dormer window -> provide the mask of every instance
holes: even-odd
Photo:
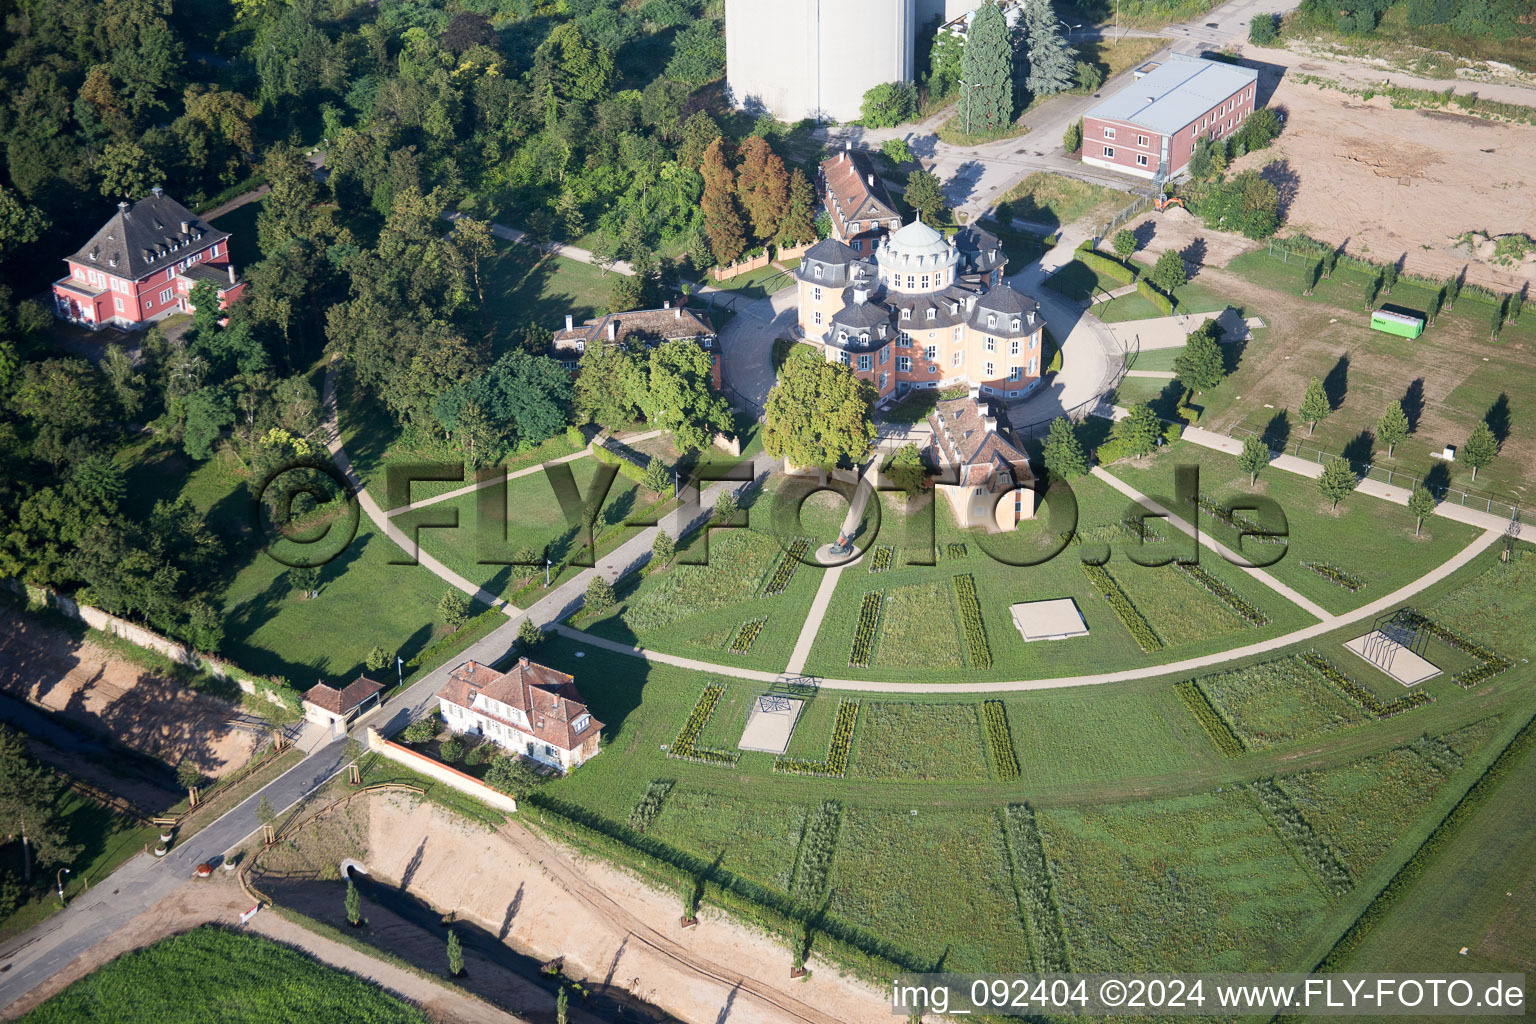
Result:
[[[936,308],[931,307],[926,310],[926,319],[930,321],[936,320],[937,312]]]
[[[816,265],[814,268],[814,276],[819,279],[823,277],[823,267],[820,265]]]
[[[902,308],[901,313],[900,320],[907,321],[911,319],[911,309],[907,308]]]
[[[572,722],[572,731],[579,733],[588,727],[591,720],[590,714],[582,714]]]
[[[1012,330],[1017,331],[1021,329],[1021,321],[1017,318],[1012,319]]]
[[[990,328],[995,328],[996,324],[996,316],[993,314],[989,314],[987,320],[987,326]]]

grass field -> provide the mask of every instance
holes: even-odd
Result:
[[[1221,310],[1232,304],[1227,296],[1203,281],[1196,279],[1176,288],[1172,294],[1178,314],[1187,314]],[[1093,309],[1093,313],[1105,322],[1118,322],[1159,317],[1164,314],[1137,292],[1130,293],[1098,303]],[[1132,260],[1144,278],[1152,269],[1141,261]],[[1115,288],[1122,287],[1118,282],[1111,282]]]
[[[344,1020],[381,1024],[424,1024],[430,1018],[369,982],[325,965],[296,950],[254,935],[205,926],[119,957],[70,986],[21,1019],[30,1024],[158,1024],[165,1021],[217,1020],[226,1024],[304,1024],[319,1020]]]
[[[931,580],[925,582],[890,588],[885,591],[880,630],[872,664],[876,667],[908,667],[938,670],[953,670],[961,667],[964,658],[960,627],[953,611],[951,585],[948,580]]]
[[[1036,809],[1076,970],[1271,970],[1292,963],[1301,938],[1324,922],[1326,902],[1251,802],[1241,792],[1229,791],[1130,804]]]
[[[747,794],[727,795],[682,787],[673,788],[649,832],[667,841],[709,856],[721,855],[721,867],[781,890],[788,892],[807,816],[807,807],[798,804],[764,803]]]
[[[1198,463],[1201,492],[1221,501],[1230,496],[1254,493],[1273,499],[1285,513],[1290,538],[1283,557],[1266,571],[1335,614],[1377,600],[1441,564],[1478,535],[1476,528],[1439,518],[1426,522],[1422,536],[1414,537],[1415,520],[1403,507],[1362,494],[1352,494],[1333,511],[1313,480],[1272,468],[1263,471],[1253,489],[1233,456],[1178,441],[1145,465],[1121,462],[1108,469],[1146,494],[1172,494],[1175,465]],[[1300,565],[1304,560],[1331,563],[1363,577],[1367,586],[1352,594]],[[1235,533],[1207,514],[1201,514],[1201,528],[1230,549],[1236,547]],[[1279,546],[1249,544],[1246,549],[1273,558]]]
[[[577,324],[607,308],[614,276],[590,265],[556,256],[541,256],[534,247],[497,239],[493,257],[482,265],[481,276],[486,296],[482,310],[490,328],[493,350],[499,355],[513,332],[531,322],[554,330],[562,326],[565,314],[573,315]]]
[[[865,701],[862,705],[848,774],[856,778],[933,780],[938,779],[984,779],[989,776],[985,741],[975,704],[921,704],[890,701]]]
[[[1129,201],[1128,195],[1106,187],[1048,172],[1035,172],[1011,188],[1001,199],[1009,202],[1015,218],[1040,224],[1055,230],[1089,216],[1100,218],[1107,216]],[[1051,144],[1056,145],[1060,140],[1051,140]]]
[[[1369,720],[1365,714],[1327,681],[1320,671],[1292,656],[1201,677],[1195,681],[1247,749],[1256,750],[1357,725]]]

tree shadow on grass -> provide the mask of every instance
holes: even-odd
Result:
[[[1507,394],[1501,393],[1485,415],[1484,420],[1497,441],[1502,445],[1509,437],[1511,426],[1510,404]]]
[[[1410,433],[1416,431],[1425,407],[1424,384],[1424,378],[1420,377],[1411,382],[1400,400],[1400,404],[1408,423]]]
[[[1348,388],[1348,377],[1350,362],[1350,355],[1346,353],[1341,356],[1322,382],[1327,400],[1331,410],[1337,410],[1342,404],[1347,394]]]
[[[1292,428],[1288,411],[1280,410],[1273,415],[1263,430],[1262,438],[1272,450],[1284,451],[1288,445],[1291,437]]]
[[[1370,430],[1362,430],[1344,446],[1342,454],[1357,475],[1363,475],[1368,469],[1374,458],[1375,437]]]

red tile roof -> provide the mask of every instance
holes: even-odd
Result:
[[[836,229],[835,234],[840,238],[855,234],[847,229],[848,221],[887,221],[900,218],[885,186],[863,153],[845,150],[820,164],[824,187],[824,203]]]
[[[367,700],[385,689],[385,685],[361,676],[340,690],[320,682],[302,695],[302,700],[336,714],[348,714]]]
[[[929,418],[935,445],[945,463],[954,466],[962,472],[961,482],[968,486],[994,486],[1000,482],[1011,486],[1026,486],[1034,479],[1026,456],[988,425],[975,398],[966,397],[937,403]]]
[[[472,660],[451,671],[448,683],[437,694],[440,698],[533,736],[538,740],[568,751],[573,750],[598,733],[604,724],[591,716],[574,685],[573,677],[523,658],[505,674]],[[526,725],[495,714],[474,703],[479,694],[522,712],[527,719]],[[584,716],[588,719],[579,731],[572,725]]]

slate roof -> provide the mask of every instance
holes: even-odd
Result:
[[[1181,54],[1171,54],[1169,59],[1140,79],[1128,85],[1090,110],[1087,117],[1125,122],[1165,135],[1176,133],[1236,93],[1257,82],[1258,73],[1254,69]]]
[[[591,716],[574,685],[573,677],[523,658],[505,674],[471,660],[452,671],[447,683],[436,695],[486,718],[494,719],[520,732],[533,735],[535,739],[567,751],[574,750],[601,730],[604,724]],[[529,724],[523,725],[491,713],[473,703],[478,694],[521,711],[527,718]],[[573,729],[571,724],[585,715],[588,722],[579,730]]]
[[[302,695],[302,700],[330,712],[341,715],[349,714],[367,700],[387,688],[383,684],[361,676],[340,690],[323,683],[317,684]]]
[[[824,204],[839,235],[858,234],[847,230],[849,221],[888,221],[899,217],[888,191],[864,153],[846,149],[822,162],[821,170],[824,187]]]
[[[997,236],[974,225],[970,225],[962,228],[952,236],[956,247],[960,252],[963,260],[962,273],[986,274],[1006,263],[1007,259]]]
[[[203,222],[179,203],[157,191],[134,203],[124,203],[81,249],[67,259],[74,262],[133,280],[173,267],[182,259],[228,237],[227,233]]]
[[[1028,314],[1038,311],[1038,302],[1004,283],[977,296],[971,322],[979,329],[987,330],[993,333],[1026,335],[1033,332],[1035,324],[1030,323]],[[1009,323],[1000,322],[996,328],[985,327],[985,317],[990,313],[995,313],[1001,318],[1008,318]],[[1014,316],[1021,319],[1020,329],[1016,332],[1011,329],[1011,320]]]
[[[798,279],[824,287],[843,288],[863,272],[855,269],[856,265],[862,265],[864,256],[847,245],[829,237],[817,243],[807,250],[795,272]],[[820,277],[815,276],[815,269],[818,265],[823,270]]]

